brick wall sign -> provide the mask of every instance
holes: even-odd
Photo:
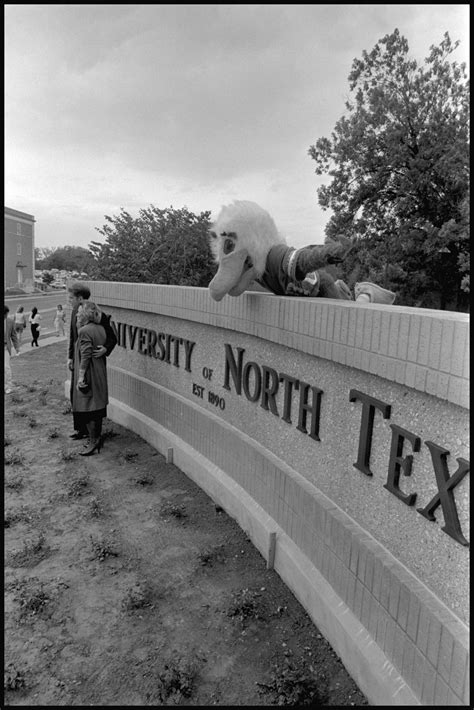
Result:
[[[316,299],[281,298],[265,293],[247,293],[215,303],[204,289],[133,284],[90,282],[92,296],[112,317],[119,343],[108,360],[111,418],[140,434],[178,466],[234,517],[314,619],[373,705],[469,705],[468,675],[469,585],[469,317],[464,314]]]

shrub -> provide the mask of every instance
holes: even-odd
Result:
[[[17,449],[15,448],[10,451],[6,452],[4,456],[4,461],[5,465],[20,465],[24,463],[24,455]]]
[[[259,591],[246,588],[245,589],[239,590],[232,595],[232,600],[226,614],[243,622],[250,618],[257,619],[264,619],[265,615],[262,610],[262,595]]]
[[[118,552],[114,548],[113,542],[105,538],[94,538],[90,536],[91,543],[93,555],[92,559],[98,559],[100,562],[111,556],[118,557]]]
[[[163,517],[173,517],[179,519],[187,518],[187,514],[185,506],[181,504],[171,503],[173,502],[168,501],[161,506],[160,513]]]
[[[302,661],[300,665],[285,658],[283,663],[274,665],[269,683],[257,683],[259,693],[270,696],[271,704],[283,705],[302,706],[310,705],[314,707],[325,704],[325,690],[321,688],[315,677],[315,669]]]
[[[17,691],[21,689],[25,688],[26,684],[25,676],[23,672],[18,670],[13,663],[9,663],[4,670],[4,691]]]
[[[153,591],[151,585],[147,582],[137,582],[135,585],[128,589],[126,594],[122,602],[122,609],[127,612],[148,607],[153,608]]]
[[[158,697],[160,702],[164,704],[182,704],[182,700],[191,697],[194,687],[197,670],[194,663],[176,655],[175,658],[164,664],[163,668],[158,671]]]
[[[18,567],[26,567],[33,566],[48,556],[50,552],[49,548],[45,543],[45,535],[41,531],[36,539],[28,540],[24,540],[22,549],[11,554],[10,561],[10,565]]]

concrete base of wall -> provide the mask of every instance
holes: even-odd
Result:
[[[234,519],[247,534],[270,566],[274,568],[295,595],[332,646],[371,705],[394,706],[418,706],[420,702],[366,629],[311,562],[282,529],[252,497],[223,471],[184,441],[151,419],[111,397],[108,407],[108,418],[135,432],[154,447],[188,476]],[[69,392],[67,382],[64,389]]]

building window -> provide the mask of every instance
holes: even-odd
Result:
[[[21,243],[17,243],[17,256],[21,256],[22,252],[22,247]]]
[[[21,235],[22,234],[21,227],[21,223],[17,223],[17,235]]]

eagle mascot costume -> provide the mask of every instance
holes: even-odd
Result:
[[[320,297],[349,300],[368,303],[392,304],[396,298],[394,293],[369,282],[355,283],[354,297],[347,285],[341,280],[336,280],[323,268],[329,264],[337,264],[343,261],[351,249],[350,241],[340,242],[327,239],[324,245],[311,245],[298,249],[288,246],[285,240],[279,233],[271,216],[256,203],[249,201],[236,201],[222,208],[210,231],[210,244],[212,253],[218,265],[218,270],[208,286],[211,297],[218,302],[226,295],[238,296],[248,289],[255,288],[255,282],[276,295]]]

